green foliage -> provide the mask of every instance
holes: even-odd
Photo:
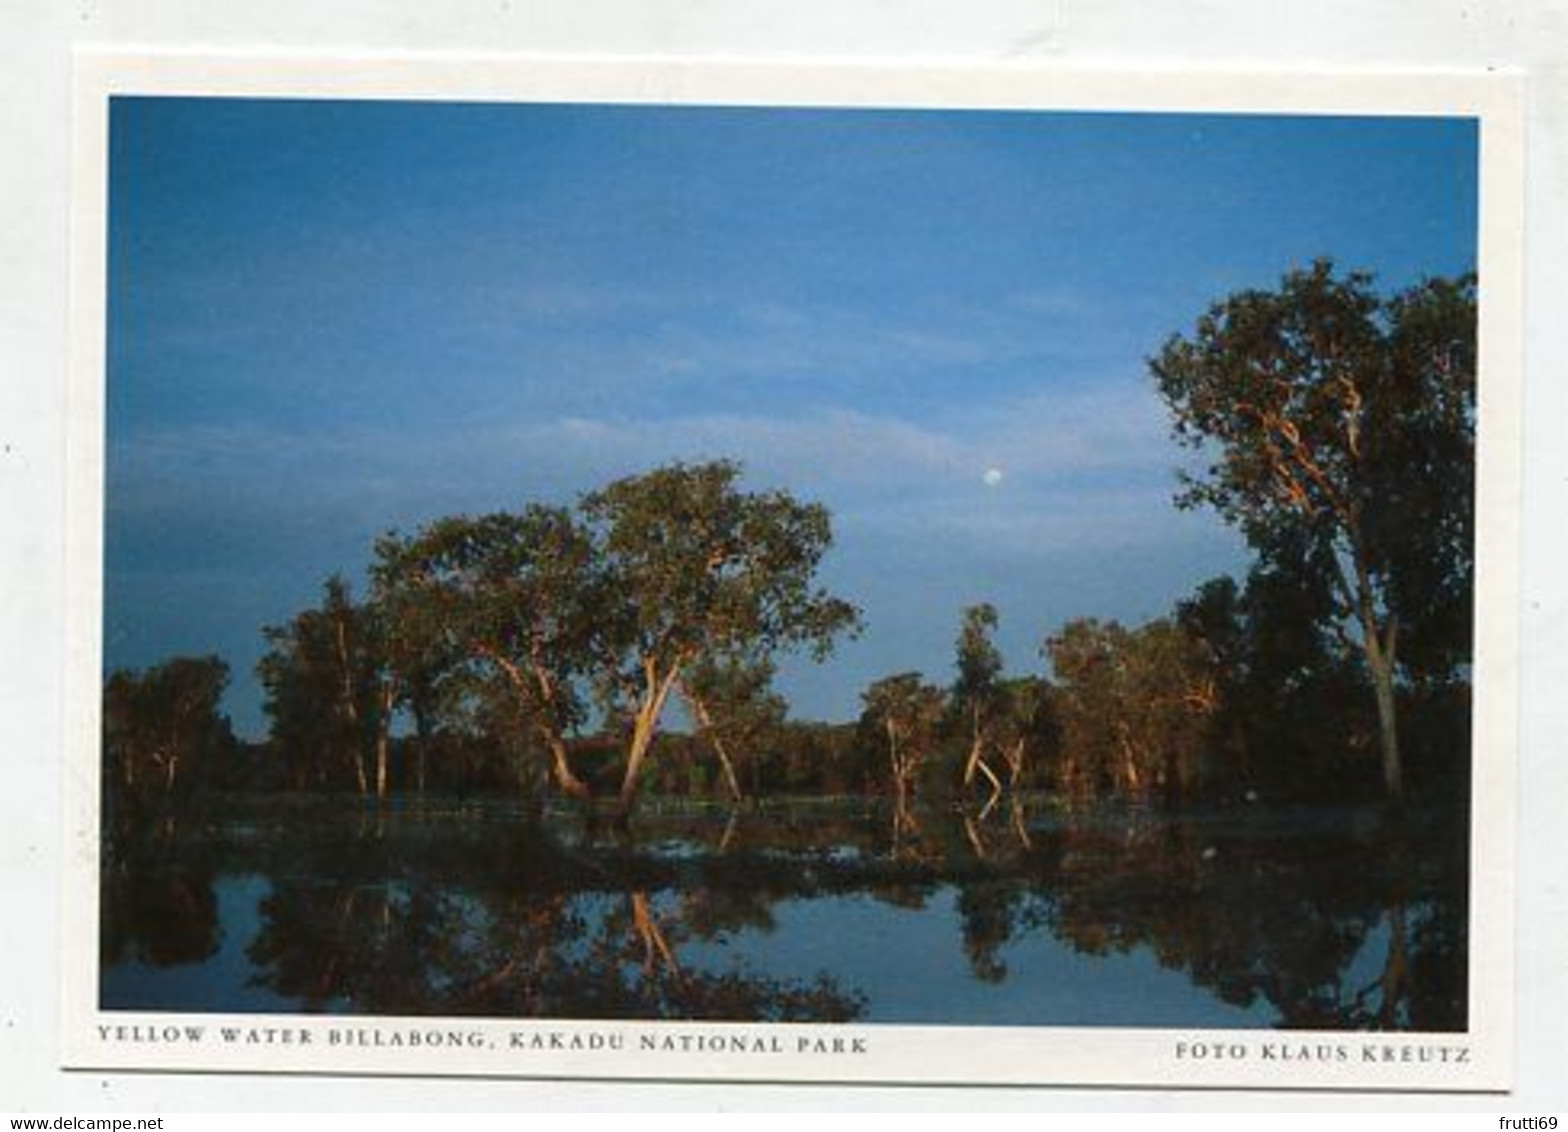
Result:
[[[700,733],[721,761],[721,772],[732,797],[740,798],[750,767],[769,743],[774,742],[787,713],[784,699],[771,688],[775,665],[765,657],[705,655],[694,662],[681,678],[683,691]]]
[[[830,654],[835,638],[859,624],[855,608],[814,586],[816,572],[832,538],[828,511],[819,504],[802,504],[785,492],[746,492],[739,489],[740,466],[727,460],[697,465],[675,464],[617,481],[583,499],[582,513],[601,535],[607,566],[625,608],[636,658],[805,647],[819,660]]]
[[[994,742],[1001,751],[1009,776],[1009,786],[1016,788],[1041,788],[1056,785],[1056,770],[1061,752],[1061,730],[1057,711],[1058,693],[1049,680],[1041,675],[1002,680],[998,687],[998,706],[993,732]]]
[[[228,719],[220,712],[220,702],[229,678],[228,666],[217,656],[173,658],[143,672],[119,669],[107,679],[103,699],[105,810],[123,813],[139,810],[150,803],[180,801],[221,771],[220,764],[236,747]]]
[[[1446,680],[1471,663],[1475,527],[1476,295],[1473,276],[1452,280],[1430,280],[1390,301],[1388,345],[1391,391],[1377,406],[1381,417],[1370,431],[1378,443],[1371,494],[1377,505],[1368,516],[1372,542],[1381,556],[1381,567],[1388,579],[1388,602],[1401,621],[1400,661],[1412,678]]]
[[[767,690],[775,651],[799,647],[825,658],[837,636],[859,625],[854,608],[816,587],[813,577],[832,537],[826,509],[799,503],[784,492],[749,493],[739,489],[737,464],[718,462],[699,465],[676,464],[615,482],[583,499],[579,509],[530,503],[519,511],[437,519],[412,535],[388,534],[377,543],[363,636],[374,643],[380,704],[378,750],[388,748],[386,726],[394,710],[408,710],[421,726],[421,758],[435,721],[468,734],[507,737],[516,758],[541,753],[558,787],[585,798],[589,788],[571,768],[571,739],[590,719],[594,692],[612,723],[625,711],[630,745],[622,791],[628,799],[668,697],[677,688],[710,717],[703,727],[711,743],[744,748],[782,717],[782,703]]]
[[[997,610],[987,602],[965,609],[962,624],[956,644],[956,679],[951,691],[954,708],[960,714],[970,718],[978,718],[988,714],[995,705],[998,693],[998,682],[1003,666],[1002,658],[992,639],[999,622]]]
[[[947,697],[941,689],[925,682],[919,672],[906,672],[879,679],[863,692],[864,718],[884,735],[889,780],[894,793],[901,797],[911,792],[936,749],[941,723],[948,710]]]
[[[1358,614],[1354,578],[1335,576],[1336,567],[1367,569],[1378,600],[1412,627],[1463,601],[1470,588],[1473,506],[1475,395],[1475,279],[1431,280],[1385,301],[1373,293],[1371,277],[1360,272],[1338,277],[1328,261],[1286,275],[1278,292],[1242,291],[1209,309],[1190,337],[1173,336],[1150,364],[1160,392],[1171,408],[1177,439],[1214,460],[1200,475],[1184,475],[1183,506],[1209,505],[1242,529],[1259,552],[1271,557],[1288,554],[1328,575],[1341,618]]]
[[[617,481],[583,499],[582,512],[596,535],[612,590],[619,666],[607,675],[616,701],[627,705],[631,736],[619,804],[623,812],[631,805],[643,760],[658,729],[665,703],[685,672],[703,659],[747,654],[761,658],[782,649],[805,648],[818,660],[825,659],[839,634],[856,631],[859,621],[855,607],[816,586],[816,572],[831,542],[831,524],[825,507],[798,502],[786,492],[747,492],[739,489],[740,466],[726,460],[695,465],[675,464]]]
[[[1386,786],[1396,798],[1403,788],[1394,709],[1399,676],[1443,680],[1468,662],[1472,588],[1476,288],[1473,277],[1428,281],[1389,299],[1377,295],[1367,274],[1338,275],[1326,260],[1287,274],[1277,291],[1242,291],[1211,307],[1189,336],[1173,336],[1150,365],[1159,390],[1172,410],[1175,436],[1210,461],[1202,472],[1184,477],[1183,506],[1210,506],[1243,532],[1267,567],[1294,575],[1317,605],[1313,621],[1360,655],[1375,693]]]
[[[1000,619],[994,606],[984,603],[965,609],[956,645],[956,677],[949,696],[947,773],[941,776],[947,789],[967,790],[981,784],[993,803],[1003,790],[1022,788],[1030,778],[1030,771],[1054,750],[1054,735],[1045,684],[1035,679],[1003,680],[1003,658],[992,640]]]
[[[575,794],[583,789],[566,762],[565,739],[588,715],[580,683],[602,667],[615,632],[610,584],[589,531],[565,508],[531,504],[519,512],[439,519],[408,538],[392,534],[379,540],[372,572],[376,602],[384,623],[396,627],[389,637],[391,663],[409,689],[424,688],[430,704],[486,720],[487,724],[515,724],[515,749],[537,743],[547,754],[558,783]]]
[[[356,789],[366,794],[370,787],[369,769],[380,713],[379,674],[381,663],[376,646],[376,634],[369,611],[354,602],[347,582],[336,574],[325,583],[321,605],[301,612],[284,625],[263,628],[269,648],[256,668],[264,691],[264,709],[271,720],[271,739],[288,768],[288,777],[294,788]]]
[[[1286,558],[1282,564],[1256,563],[1242,588],[1232,578],[1211,579],[1177,607],[1176,619],[1200,643],[1214,667],[1219,696],[1209,738],[1208,787],[1233,797],[1251,790],[1267,798],[1312,801],[1371,800],[1382,789],[1367,754],[1377,747],[1377,718],[1365,695],[1366,677],[1354,655],[1348,655],[1322,627],[1319,598]],[[1408,748],[1419,756],[1423,770],[1414,791],[1460,790],[1467,732],[1466,695],[1425,681],[1404,686],[1399,695]]]
[[[1056,678],[1056,708],[1062,731],[1061,779],[1066,792],[1092,795],[1109,789],[1125,797],[1148,797],[1158,790],[1173,798],[1191,793],[1200,778],[1208,738],[1207,721],[1218,703],[1213,670],[1198,641],[1174,622],[1162,618],[1130,631],[1114,621],[1073,620],[1045,644]]]

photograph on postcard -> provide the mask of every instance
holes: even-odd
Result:
[[[838,1076],[882,1034],[1009,1044],[1008,1079],[1054,1080],[1062,1069],[1027,1057],[1029,1035],[1160,1033],[1166,1073],[1270,1071],[1269,1061],[1391,1073],[1464,1083],[1474,1016],[1475,657],[1481,121],[1473,114],[495,100],[114,91],[103,106],[102,609],[98,681],[92,1029],[132,1061],[172,1044],[258,1041],[204,1020],[239,1018],[303,1044],[289,1068],[375,1067],[380,1054],[433,1056],[428,1071],[535,1072],[528,1052],[570,1054],[574,1071],[624,1074],[639,1051],[698,1055],[684,1075]],[[896,1081],[925,1073],[885,1055],[872,1075]],[[814,1070],[767,1054],[834,1053]]]

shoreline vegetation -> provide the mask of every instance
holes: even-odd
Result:
[[[568,505],[528,501],[516,511],[446,518],[377,541],[361,596],[341,574],[327,579],[319,604],[263,631],[269,648],[258,668],[271,732],[260,744],[237,740],[219,707],[230,670],[220,656],[184,657],[107,676],[103,704],[104,828],[127,833],[148,813],[182,809],[209,792],[350,792],[367,800],[436,792],[573,799],[617,826],[629,822],[640,794],[741,799],[827,794],[943,801],[990,815],[1022,793],[1180,805],[1217,800],[1465,805],[1468,791],[1475,391],[1475,279],[1434,279],[1385,299],[1368,278],[1321,261],[1286,275],[1277,291],[1242,291],[1215,304],[1187,335],[1173,335],[1148,364],[1177,439],[1207,466],[1183,476],[1177,506],[1209,509],[1242,532],[1256,557],[1245,577],[1208,580],[1166,615],[1136,626],[1084,615],[1042,635],[1040,672],[1007,674],[993,639],[1002,614],[985,601],[957,611],[952,675],[894,672],[864,688],[859,720],[837,723],[795,719],[773,683],[776,657],[797,652],[827,663],[836,644],[864,629],[858,609],[816,581],[833,539],[828,509],[779,489],[747,489],[739,462],[673,463],[614,481]],[[678,702],[690,728],[668,724]]]
[[[817,579],[834,539],[829,509],[777,487],[749,488],[735,460],[666,464],[560,503],[445,518],[377,540],[363,584],[333,575],[315,605],[264,631],[265,741],[241,742],[220,708],[230,669],[220,656],[188,656],[108,675],[103,697],[101,1003],[105,1009],[355,1010],[359,1013],[837,1021],[890,1017],[930,1022],[1283,1025],[1306,1029],[1463,1029],[1466,1022],[1475,389],[1475,279],[1434,279],[1385,299],[1366,277],[1320,262],[1286,276],[1277,290],[1230,295],[1149,361],[1175,437],[1199,458],[1175,500],[1239,528],[1254,555],[1244,577],[1206,580],[1164,615],[1134,626],[1087,614],[1039,632],[1033,669],[1010,673],[995,642],[1003,611],[981,599],[956,611],[948,671],[892,671],[862,688],[860,717],[838,723],[797,718],[773,682],[778,658],[796,653],[830,664],[835,646],[865,629],[860,611]],[[959,947],[947,978],[888,986],[887,940],[938,951]]]

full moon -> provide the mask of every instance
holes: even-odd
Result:
[[[985,471],[982,478],[985,485],[989,487],[996,487],[1003,481],[1003,473],[999,468],[991,467]]]

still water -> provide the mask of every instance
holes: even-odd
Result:
[[[978,815],[945,810],[895,812],[869,803],[805,801],[745,809],[646,806],[627,834],[590,830],[580,814],[533,816],[508,805],[432,801],[348,813],[318,804],[231,804],[225,813],[163,823],[106,853],[103,881],[100,996],[103,1009],[526,1017],[895,1022],[918,1024],[1463,1029],[1466,997],[1464,838],[1440,823],[1409,819],[1394,831],[1373,811],[1242,808],[1175,815],[1121,807],[1070,811],[1040,799]]]

